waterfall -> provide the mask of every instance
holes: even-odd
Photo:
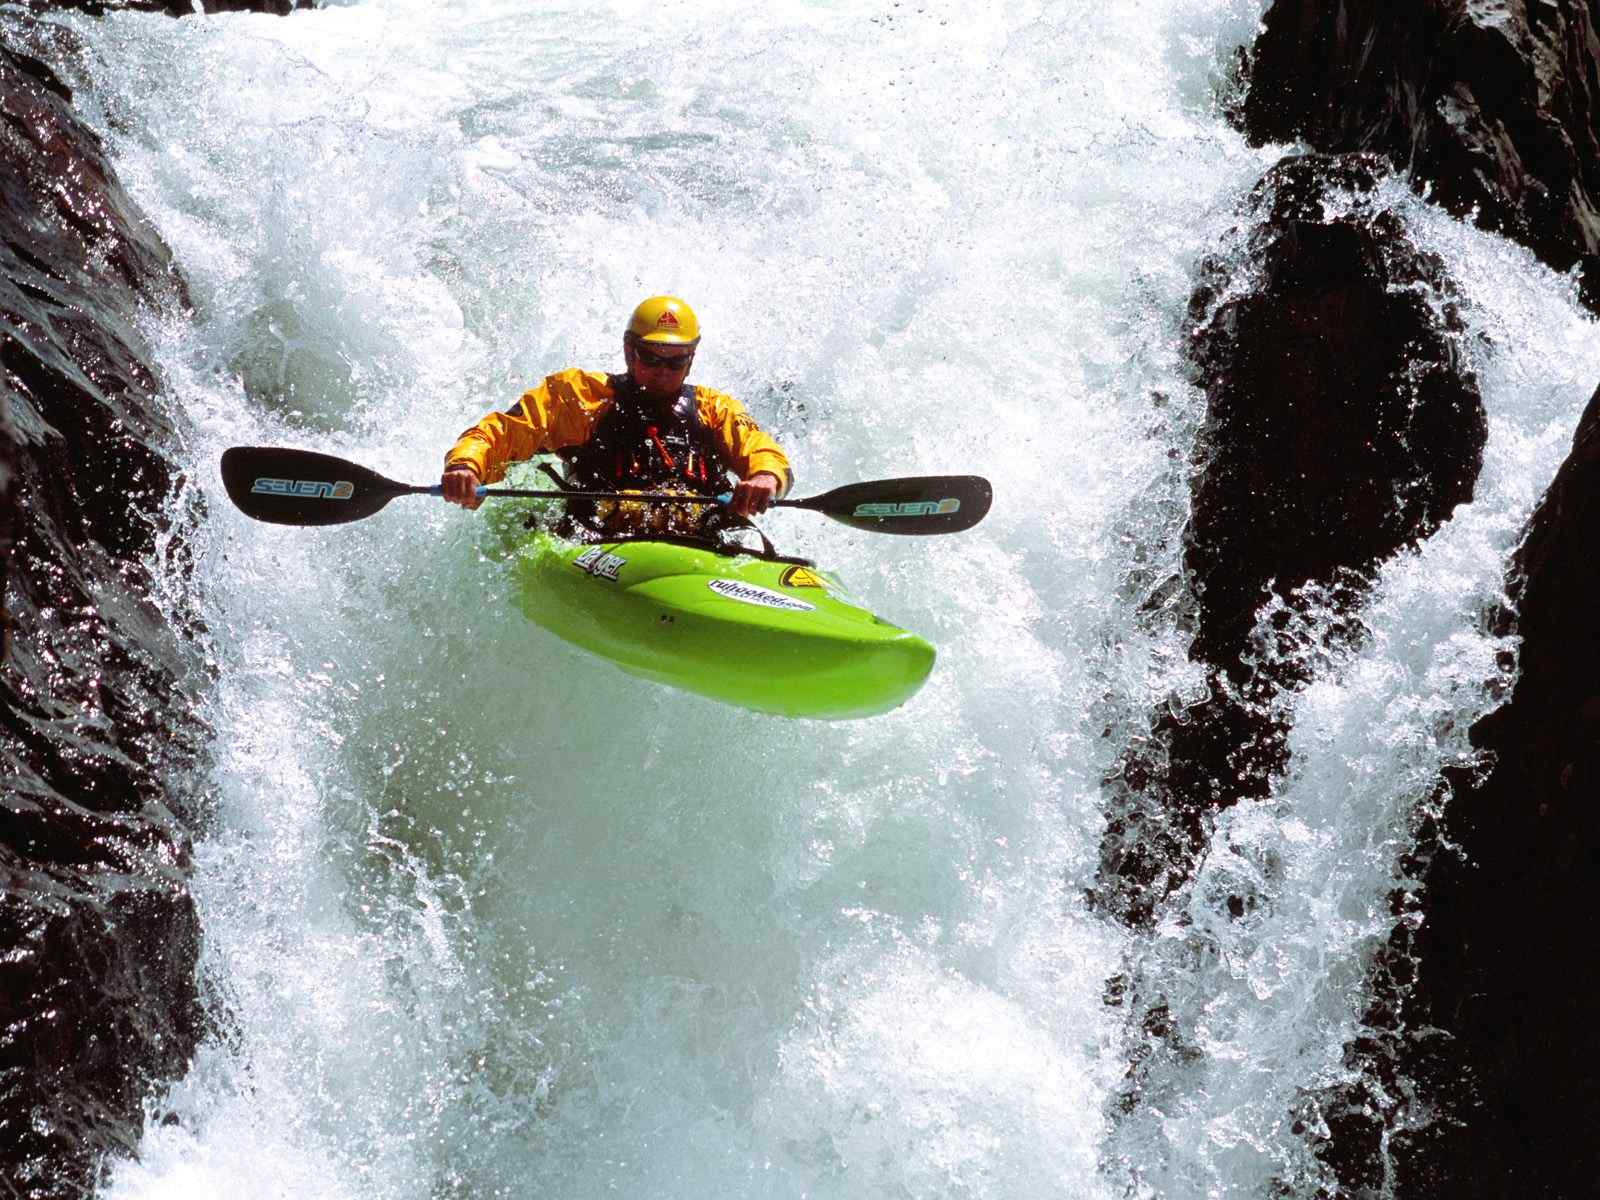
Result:
[[[1200,683],[1177,612],[1141,606],[1154,582],[1180,574],[1189,451],[1206,405],[1184,361],[1180,337],[1199,261],[1225,241],[1237,204],[1279,152],[1249,148],[1220,115],[1234,51],[1254,36],[1263,0],[832,4],[367,0],[279,18],[66,17],[88,44],[95,119],[189,280],[195,309],[152,330],[167,392],[186,420],[185,467],[211,513],[196,552],[208,605],[216,821],[195,849],[212,1031],[188,1075],[152,1103],[138,1159],[114,1166],[108,1197],[922,1197],[1311,1196],[1320,1170],[1293,1125],[1301,1097],[1337,1081],[1411,824],[1442,764],[1467,761],[1466,727],[1488,709],[1498,643],[1482,626],[1522,522],[1564,454],[1600,359],[1567,280],[1393,184],[1391,204],[1458,281],[1491,431],[1475,499],[1421,546],[1386,563],[1360,617],[1371,634],[1292,697],[1291,769],[1269,797],[1223,813],[1196,879],[1146,935],[1089,910],[1103,824],[1101,781],[1150,708]],[[229,444],[304,445],[428,483],[457,432],[557,368],[617,369],[626,312],[658,291],[689,297],[706,331],[692,379],[736,394],[789,451],[803,493],[901,473],[983,473],[997,486],[991,517],[956,538],[878,539],[795,512],[763,523],[776,542],[832,567],[869,606],[940,647],[933,678],[909,705],[866,723],[785,722],[638,682],[525,622],[484,516],[410,498],[359,524],[313,531],[251,524],[222,495],[216,459]],[[1140,1062],[1146,1100],[1125,1112],[1118,1091],[1142,1042],[1108,992],[1132,972],[1162,997],[1180,1037]]]

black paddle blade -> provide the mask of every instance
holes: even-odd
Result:
[[[356,521],[374,514],[397,495],[426,490],[395,482],[361,466],[333,456],[305,450],[267,447],[232,447],[223,452],[221,463],[223,482],[229,497],[244,514],[264,522],[300,526],[322,526]]]
[[[796,506],[820,512],[847,525],[875,532],[911,535],[947,534],[963,531],[976,525],[987,514],[992,502],[992,487],[985,478],[977,476],[932,476],[903,478],[846,485],[816,497],[792,503]]]

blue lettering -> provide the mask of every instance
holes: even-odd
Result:
[[[854,511],[854,516],[881,518],[908,517],[949,514],[959,511],[961,504],[960,498],[947,498],[939,501],[911,501],[899,503],[875,502],[859,504]]]
[[[259,477],[253,483],[252,492],[290,497],[348,500],[354,495],[354,485],[347,481],[330,482],[324,481],[294,480]]]

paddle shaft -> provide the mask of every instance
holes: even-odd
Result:
[[[488,500],[498,495],[508,499],[626,499],[663,504],[726,504],[728,493],[721,496],[684,496],[666,491],[564,491],[551,488],[487,488],[480,483],[477,487],[478,496]],[[406,494],[425,493],[431,496],[443,496],[445,490],[441,482],[431,486],[406,486]],[[773,504],[794,504],[794,501],[773,501]]]
[[[230,499],[249,516],[271,523],[307,526],[341,524],[371,516],[399,495],[443,495],[443,484],[417,485],[392,480],[356,463],[319,452],[275,447],[231,447],[222,454],[222,478]],[[924,476],[847,484],[815,497],[774,501],[774,506],[809,510],[866,531],[903,534],[955,533],[977,524],[989,510],[993,492],[987,480],[977,476]],[[483,498],[521,498],[703,506],[727,504],[731,496],[551,489],[487,488],[478,484],[475,494]]]
[[[698,505],[718,505],[727,503],[730,494],[724,493],[718,496],[703,496],[669,493],[603,492],[568,490],[494,488],[478,485],[475,493],[480,497],[574,499],[601,501],[605,500]],[[442,484],[429,486],[407,486],[407,493],[423,493],[442,496]],[[781,500],[772,501],[772,506],[806,507],[807,500]]]

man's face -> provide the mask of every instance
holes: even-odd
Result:
[[[694,356],[695,347],[628,340],[624,344],[625,358],[631,379],[640,390],[651,398],[664,400],[675,398],[682,387]]]

